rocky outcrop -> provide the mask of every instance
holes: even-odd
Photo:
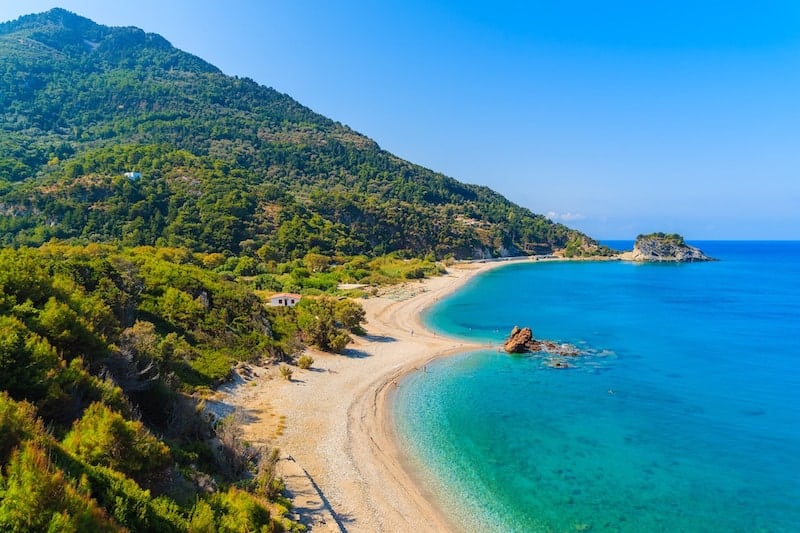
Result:
[[[508,353],[524,353],[529,351],[529,344],[533,339],[532,331],[529,327],[521,328],[515,325],[508,338],[505,342],[503,348]]]
[[[652,234],[638,236],[632,252],[627,252],[621,255],[621,259],[640,262],[686,262],[713,261],[714,259],[705,255],[700,249],[686,244],[682,236],[675,234],[654,233]]]
[[[575,346],[568,344],[562,344],[547,340],[538,340],[533,337],[532,330],[528,327],[520,328],[515,325],[503,346],[504,350],[508,353],[542,352],[555,355],[566,356],[576,356],[580,354],[580,350]]]

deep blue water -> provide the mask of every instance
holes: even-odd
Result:
[[[550,369],[541,356],[510,356],[493,349],[439,360],[400,384],[395,402],[398,431],[411,459],[447,511],[467,530],[504,531],[800,531],[800,242],[694,242],[720,262],[674,265],[640,265],[618,262],[513,264],[482,275],[429,311],[425,320],[434,329],[465,338],[501,342],[513,325],[530,326],[537,337],[573,343],[593,352],[569,369]]]

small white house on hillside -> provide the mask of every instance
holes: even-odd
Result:
[[[302,296],[298,294],[290,293],[279,293],[271,296],[270,301],[270,306],[288,306],[292,307],[296,305],[300,300]]]

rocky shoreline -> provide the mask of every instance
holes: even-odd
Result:
[[[620,259],[638,262],[692,262],[715,261],[716,259],[709,257],[698,248],[688,245],[682,236],[677,234],[653,233],[646,235],[639,235],[636,240],[632,251],[620,254]]]

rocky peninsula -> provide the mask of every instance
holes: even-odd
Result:
[[[620,254],[620,259],[638,262],[689,262],[714,261],[715,259],[706,255],[698,248],[688,245],[680,234],[651,233],[646,235],[639,235],[636,240],[632,251]]]

